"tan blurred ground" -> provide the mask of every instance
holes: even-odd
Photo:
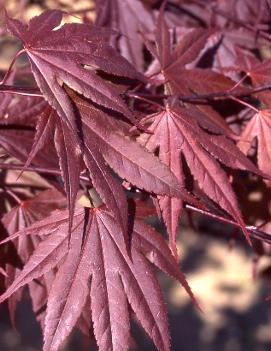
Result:
[[[25,20],[29,20],[32,17],[41,13],[45,9],[50,9],[61,8],[66,11],[75,13],[72,20],[76,22],[80,22],[80,15],[81,11],[93,8],[93,0],[49,0],[30,2],[32,1],[8,0],[0,2],[5,6],[7,10],[20,18],[23,16]],[[89,17],[93,18],[94,11],[93,13],[89,13]],[[27,9],[22,12],[22,7]],[[78,18],[74,17],[78,15]]]

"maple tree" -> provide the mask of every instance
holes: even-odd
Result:
[[[14,325],[17,305],[23,299],[23,287],[28,286],[34,312],[43,332],[45,351],[58,351],[76,326],[84,334],[94,336],[100,350],[127,351],[130,345],[130,320],[133,315],[153,341],[158,350],[165,351],[170,349],[167,313],[154,267],[180,282],[197,308],[201,309],[179,265],[181,257],[176,244],[178,225],[183,212],[199,213],[239,229],[248,246],[259,253],[259,245],[271,244],[268,228],[270,213],[265,218],[249,217],[245,204],[248,200],[240,189],[240,184],[247,187],[244,193],[249,194],[249,184],[258,184],[259,190],[270,187],[271,154],[270,65],[270,9],[267,1],[259,1],[259,9],[253,0],[231,1],[207,1],[95,0],[95,22],[83,15],[81,23],[63,22],[69,11],[58,9],[47,10],[25,23],[3,9],[3,37],[15,36],[17,45],[21,47],[7,70],[1,72],[0,101],[1,198],[1,290],[0,302],[7,300],[11,320]],[[158,216],[168,232],[168,241],[147,222],[149,216]],[[24,54],[25,68],[17,67],[14,62]],[[30,178],[25,177],[27,171],[33,172]],[[260,219],[265,226],[257,228]]]

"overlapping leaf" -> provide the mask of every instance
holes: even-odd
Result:
[[[57,30],[62,18],[62,12],[57,10],[49,10],[31,20],[28,27],[17,20],[6,17],[7,28],[22,41],[31,63],[32,70],[36,80],[45,98],[56,111],[46,107],[38,122],[35,142],[26,164],[28,166],[37,152],[44,144],[53,129],[55,137],[54,142],[58,155],[66,192],[69,200],[70,218],[70,225],[72,225],[73,209],[79,185],[79,178],[81,167],[81,157],[80,142],[77,130],[77,124],[72,103],[63,87],[64,83],[98,104],[110,109],[115,110],[123,114],[128,118],[133,119],[129,110],[114,88],[114,84],[108,82],[97,74],[98,70],[113,75],[135,79],[141,77],[132,66],[113,49],[107,42],[109,32],[103,29],[82,24],[66,24]]]
[[[0,300],[2,301],[14,293],[21,287],[42,276],[58,265],[58,270],[49,293],[45,319],[44,336],[44,350],[57,351],[75,326],[85,306],[87,299],[90,293],[90,304],[88,308],[93,323],[94,333],[100,350],[128,350],[130,333],[128,303],[130,304],[139,322],[153,340],[159,350],[169,350],[169,336],[166,311],[159,285],[149,261],[145,258],[145,254],[153,264],[182,283],[194,301],[192,293],[168,248],[159,234],[145,224],[135,221],[131,235],[131,258],[127,253],[124,240],[119,231],[119,227],[111,213],[103,207],[99,209],[80,209],[76,210],[75,223],[71,239],[70,248],[68,248],[68,223],[67,212],[59,212],[14,235],[11,239],[32,234],[44,237],[44,239],[37,247],[19,275]],[[57,227],[55,221],[59,222]]]
[[[156,32],[156,51],[152,52],[157,58],[160,63],[163,76],[171,91],[177,94],[188,94],[192,92],[199,93],[208,93],[228,90],[234,86],[234,82],[225,76],[209,69],[204,69],[196,68],[188,69],[186,65],[197,59],[204,48],[207,40],[213,31],[200,28],[189,31],[176,46],[174,50],[172,50],[171,45],[169,29],[165,20],[163,8],[162,8],[159,15]]]
[[[195,93],[228,93],[240,78],[238,74],[245,71],[254,87],[268,83],[270,60],[264,61],[266,54],[261,38],[268,36],[266,23],[267,13],[263,15],[265,0],[260,1],[259,18],[254,0],[222,1],[205,12],[206,1],[189,2],[165,1],[160,12],[154,37],[156,48],[150,42],[146,43],[155,59],[151,66],[154,76],[145,84],[134,85],[136,79],[146,82],[133,66],[142,71],[150,64],[150,58],[144,50],[143,38],[153,40],[151,32],[161,2],[152,0],[96,0],[97,24],[110,27],[107,29],[85,24],[66,24],[61,27],[62,11],[47,11],[31,20],[28,26],[6,16],[7,27],[22,43],[30,61],[34,76],[44,98],[2,96],[0,103],[0,145],[9,158],[14,157],[29,165],[46,171],[58,186],[64,186],[68,200],[68,210],[59,210],[61,203],[52,204],[56,210],[50,216],[40,220],[52,207],[49,199],[29,200],[9,212],[3,219],[10,234],[6,241],[13,240],[22,265],[8,267],[7,290],[0,300],[9,299],[10,309],[13,315],[23,286],[28,285],[35,313],[42,326],[44,337],[44,351],[57,351],[74,328],[78,327],[88,336],[92,327],[100,350],[128,351],[130,336],[129,308],[133,309],[137,320],[150,336],[159,350],[169,350],[169,338],[165,306],[151,263],[180,281],[193,299],[192,294],[176,263],[175,237],[183,202],[189,202],[200,208],[202,202],[214,209],[214,202],[232,217],[246,231],[227,173],[227,167],[249,171],[262,175],[229,138],[233,133],[226,117],[230,116],[236,128],[235,107],[222,111],[219,100],[204,99],[205,105],[194,104]],[[246,154],[257,138],[258,164],[263,172],[270,174],[271,153],[269,149],[270,113],[267,109],[256,114],[246,126],[240,138],[239,146]],[[142,198],[150,200],[150,194],[161,213],[169,233],[172,254],[161,236],[137,219],[152,216],[155,210],[139,202]],[[86,200],[94,187],[105,206],[98,208],[73,209],[80,186]],[[268,92],[246,96],[251,104],[268,105]],[[130,121],[137,125],[137,111],[141,116],[145,133],[139,137],[140,144],[134,139],[142,130],[130,129]],[[183,95],[194,95],[190,103],[180,104],[178,99]],[[229,71],[240,48],[241,56],[233,73]],[[128,197],[121,184],[122,179],[132,187]],[[200,199],[196,200],[185,188],[189,180],[194,180],[188,185]],[[5,172],[1,172],[1,189],[6,192]],[[120,96],[127,88],[131,90],[124,101]],[[108,44],[114,38],[118,52]],[[245,92],[247,80],[237,86]],[[206,29],[210,23],[218,25],[218,29]],[[244,31],[238,26],[247,21]],[[132,65],[119,55],[118,51],[128,59]],[[8,91],[16,91],[17,87],[9,87]],[[174,95],[165,102],[165,95]],[[236,82],[225,76],[226,71]]]
[[[204,193],[234,218],[239,223],[246,233],[243,221],[238,208],[238,204],[226,174],[220,166],[217,160],[229,167],[245,170],[252,172],[259,173],[256,167],[245,157],[238,150],[234,143],[222,135],[214,135],[208,134],[200,128],[191,110],[172,106],[168,104],[165,111],[148,117],[144,121],[150,125],[149,128],[152,134],[145,134],[140,137],[140,142],[153,152],[158,149],[160,159],[169,166],[178,179],[180,184],[184,184],[184,175],[180,156],[184,156],[190,171]],[[175,243],[176,231],[179,217],[182,206],[180,200],[174,198],[162,197],[159,201],[165,223],[169,232],[172,249],[175,251]]]
[[[257,87],[270,84],[271,72],[271,59],[268,59],[262,62],[248,51],[242,50],[237,50],[237,56],[235,62],[235,69],[240,72],[245,72],[246,76],[248,76],[251,80],[252,86]],[[256,95],[262,100],[267,107],[269,107],[270,102],[270,91],[266,90],[267,91],[260,92]]]
[[[7,104],[1,106],[0,119],[0,124],[2,125],[25,126],[23,127],[30,126],[35,126],[37,120],[37,116],[39,115],[46,105],[46,103],[43,98],[36,97],[32,97],[24,96],[13,98],[11,94],[3,93],[4,97],[1,103],[5,102]]]
[[[268,3],[264,0],[260,0],[256,2],[252,0],[245,0],[241,2],[233,0],[223,0],[218,3],[218,9],[219,9],[232,16],[237,19],[239,19],[256,27],[258,25],[260,17],[263,20],[268,14]],[[218,24],[219,23],[227,21],[227,18],[223,18],[218,14],[216,19]]]
[[[252,117],[243,130],[240,136],[240,140],[238,143],[239,148],[247,155],[255,138],[258,142],[257,147],[258,150],[257,155],[258,166],[265,174],[270,175],[271,173],[271,150],[269,141],[271,136],[271,110],[261,110]]]
[[[29,156],[33,142],[34,138],[34,132],[30,130],[23,130],[15,128],[0,128],[0,143],[1,147],[5,150],[7,154],[16,158],[22,162],[26,162]],[[51,142],[52,140],[50,135],[49,141],[47,138],[46,148],[43,144],[40,152],[33,156],[32,163],[35,165],[52,168],[57,170],[58,164],[57,158],[55,156],[55,150]]]
[[[141,0],[96,0],[97,19],[96,22],[99,25],[106,26],[115,30],[118,30],[120,37],[118,40],[118,46],[123,56],[127,58],[132,63],[142,72],[144,69],[144,62],[143,41],[140,35],[140,32],[146,33],[147,32],[151,32],[154,28],[154,21],[152,12],[148,10]]]
[[[84,99],[73,94],[72,97],[80,113],[84,127],[85,137],[84,135],[86,147],[102,154],[105,160],[114,171],[121,177],[132,183],[134,185],[149,192],[160,195],[174,196],[179,197],[188,202],[195,203],[195,199],[179,184],[177,179],[165,164],[161,163],[157,157],[150,153],[137,143],[123,134],[120,128],[116,129],[116,125],[109,116],[102,111],[93,107]]]
[[[78,117],[83,122],[82,126],[84,143],[84,154],[83,158],[85,166],[89,171],[92,183],[104,202],[114,214],[125,236],[127,231],[127,204],[124,191],[118,181],[114,178],[108,165],[121,177],[142,189],[156,194],[180,197],[185,201],[196,204],[196,200],[178,183],[175,177],[166,166],[159,161],[157,157],[148,152],[138,144],[125,136],[128,131],[106,112],[95,107],[87,101],[69,90],[69,94],[75,103],[79,113]],[[69,129],[62,123],[55,111],[48,106],[40,115],[37,125],[35,139],[26,166],[29,164],[40,148],[44,146],[54,133],[55,137],[54,142],[58,154],[60,165],[69,202],[69,208],[72,208],[78,190],[81,162],[80,149],[76,150],[77,143]]]
[[[31,199],[23,201],[18,205],[12,208],[7,214],[3,216],[2,221],[9,235],[12,235],[18,231],[23,230],[35,222],[49,215],[56,207],[60,207],[65,205],[64,197],[59,193],[52,189],[43,192]],[[42,239],[38,236],[28,236],[23,238],[19,236],[14,242],[16,249],[18,262],[15,261],[14,252],[11,248],[9,248],[10,252],[13,257],[13,261],[6,265],[6,271],[7,275],[5,283],[7,288],[9,287],[20,273],[23,264],[28,261],[29,258]],[[45,305],[48,292],[48,281],[49,277],[44,276],[43,281],[29,283],[29,288],[33,303],[33,309],[36,314]],[[15,325],[15,315],[17,304],[22,299],[22,290],[20,289],[8,299],[8,305],[12,323]],[[37,314],[37,319],[41,321],[43,316]]]
[[[108,32],[97,27],[92,27],[88,25],[71,23],[55,29],[60,25],[63,13],[58,10],[49,10],[31,19],[28,27],[17,20],[9,18],[6,14],[6,23],[10,32],[21,40],[31,63],[31,67],[37,83],[45,98],[69,126],[76,131],[77,129],[71,102],[63,88],[63,83],[92,100],[96,103],[124,114],[128,118],[132,118],[130,112],[122,100],[114,90],[113,85],[108,83],[97,75],[97,70],[103,71],[109,74],[136,79],[140,77],[134,68],[112,48],[108,45]]]

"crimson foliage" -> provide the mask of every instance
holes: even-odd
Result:
[[[34,311],[43,331],[45,351],[57,351],[76,326],[87,335],[94,334],[100,351],[124,351],[129,349],[131,311],[159,350],[166,351],[170,349],[167,315],[160,287],[155,274],[155,266],[181,283],[197,307],[197,302],[179,266],[176,236],[179,220],[185,208],[231,224],[242,231],[248,243],[255,246],[256,239],[271,243],[268,234],[246,225],[239,208],[242,204],[238,194],[238,184],[253,182],[269,187],[271,163],[270,63],[269,9],[266,0],[206,1],[96,0],[96,24],[84,18],[84,23],[62,23],[64,13],[60,10],[47,10],[26,24],[5,13],[5,28],[21,43],[31,68],[23,74],[30,83],[20,85],[19,69],[10,67],[0,86],[0,144],[2,155],[0,184],[2,191],[2,234],[1,259],[4,290],[0,298],[1,303],[7,298],[11,319],[15,323],[16,304],[22,299],[22,288],[28,285]],[[156,213],[164,223],[169,237],[169,243],[144,220]],[[40,177],[24,178],[26,169],[38,173]],[[16,170],[21,171],[17,188],[13,182]],[[2,37],[7,35],[3,26]]]

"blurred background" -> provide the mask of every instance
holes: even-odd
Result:
[[[194,293],[200,302],[203,312],[199,312],[192,304],[181,286],[165,276],[159,276],[167,304],[173,351],[271,351],[271,303],[266,299],[270,294],[270,270],[271,261],[269,255],[258,258],[241,238],[235,235],[233,229],[205,218],[198,216],[193,220],[197,230],[189,229],[187,217],[183,219],[178,236],[178,247],[181,258],[182,269]],[[16,330],[11,326],[6,307],[0,305],[0,351],[37,351],[42,349],[42,339],[41,332],[31,311],[31,305],[26,289],[24,301],[20,305],[17,312]],[[69,13],[73,13],[72,21],[80,21],[82,16],[91,21],[95,18],[94,6],[91,0],[63,0],[29,1],[9,0],[0,2],[0,6],[5,7],[17,18],[22,17],[26,20],[48,8],[61,8]],[[5,72],[18,49],[18,45],[15,40],[10,37],[0,37],[0,70]],[[84,350],[96,350],[95,341],[86,339],[78,332],[74,332],[65,346],[65,351]],[[142,330],[133,324],[132,351],[155,351],[154,347]],[[151,224],[157,225],[154,219]],[[25,65],[22,58],[21,64]]]
[[[183,288],[171,279],[163,275],[159,276],[166,301],[169,314],[169,322],[171,335],[172,351],[271,351],[271,302],[265,299],[271,294],[269,273],[270,259],[265,257],[261,259],[257,267],[258,274],[257,278],[252,277],[255,265],[251,251],[243,240],[237,241],[227,240],[225,236],[231,234],[230,228],[198,218],[195,222],[199,227],[199,231],[195,232],[187,227],[185,223],[181,226],[178,238],[178,246],[181,257],[181,266],[194,293],[200,302],[203,312],[199,312],[191,303]],[[42,349],[42,338],[40,329],[31,310],[31,304],[26,288],[24,301],[18,307],[16,317],[16,330],[11,326],[7,310],[4,305],[0,305],[0,351],[38,351]],[[76,330],[69,339],[64,349],[66,351],[90,350],[97,351],[94,339],[89,341]],[[156,351],[155,347],[142,330],[133,324],[133,336],[131,342],[133,351]],[[214,229],[206,232],[206,227]]]

